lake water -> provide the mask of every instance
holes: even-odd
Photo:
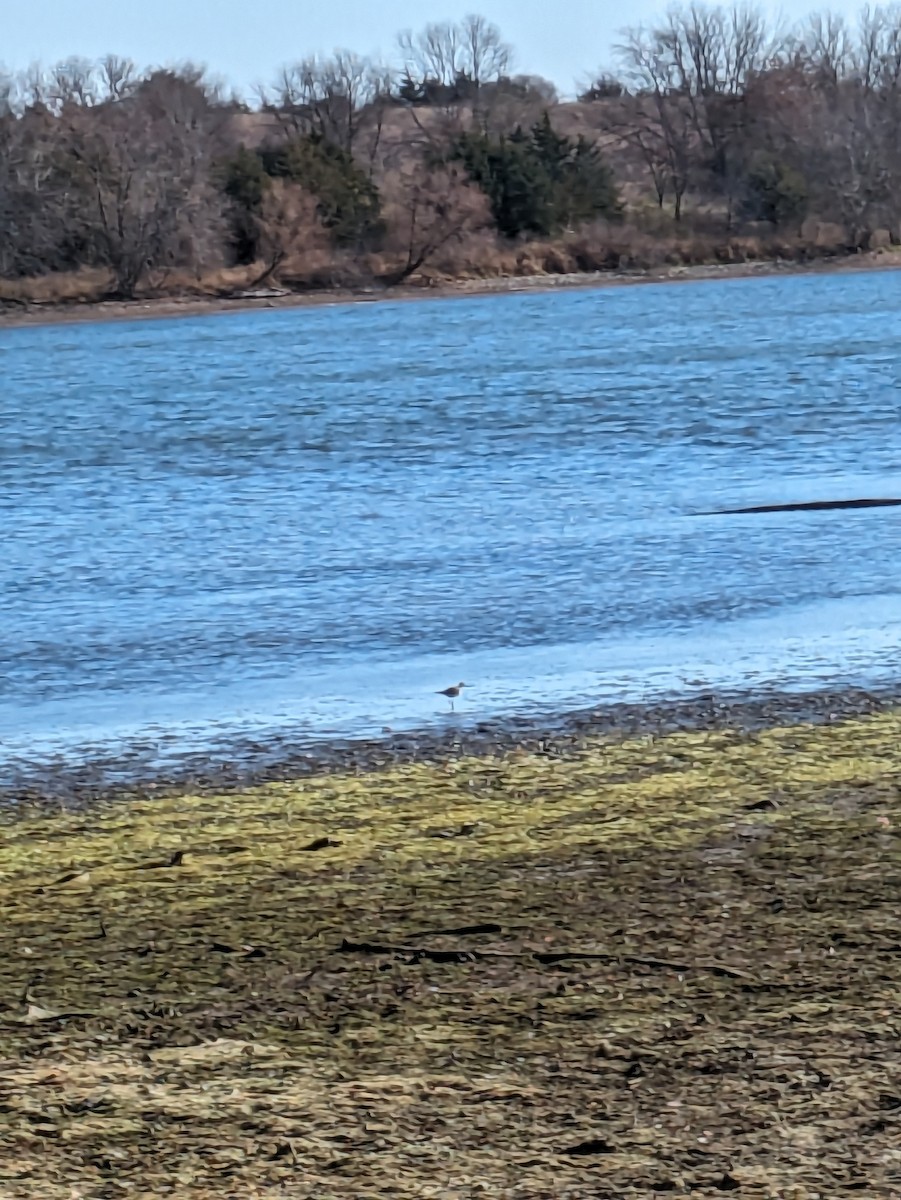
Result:
[[[143,737],[172,747],[241,732],[359,733],[453,719],[435,690],[462,679],[473,686],[458,710],[461,719],[711,688],[868,683],[897,678],[901,635],[901,508],[723,517],[696,514],[738,504],[901,494],[901,274],[888,272],[748,280],[231,314],[204,318],[0,330],[0,755],[34,757],[54,747]]]

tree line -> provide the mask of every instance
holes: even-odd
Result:
[[[847,246],[864,245],[877,229],[894,242],[899,234],[896,197],[901,189],[901,6],[866,8],[855,23],[826,12],[793,29],[773,27],[759,9],[698,4],[672,8],[658,22],[623,30],[610,67],[582,83],[578,101],[562,102],[550,81],[514,71],[514,53],[495,25],[477,16],[401,34],[391,67],[345,50],[292,63],[250,105],[194,66],[142,70],[126,59],[78,60],[0,78],[0,279],[11,281],[95,270],[106,294],[127,297],[175,278],[242,280],[246,286],[272,281],[309,286],[376,279],[395,284],[433,266],[451,271],[454,256],[476,266],[531,240],[573,245],[590,230],[597,252],[591,265],[617,265],[607,254],[628,225],[665,244],[690,226],[720,239],[768,230],[799,241],[805,221],[832,222]]]

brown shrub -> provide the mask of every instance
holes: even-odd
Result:
[[[423,273],[424,268],[432,270],[439,256],[462,245],[472,235],[490,226],[490,215],[487,200],[483,193],[472,185],[461,170],[451,166],[431,171],[419,162],[410,170],[402,170],[383,179],[383,213],[386,227],[385,248],[394,264],[384,277],[387,283],[396,284]]]
[[[331,246],[329,236],[319,217],[315,197],[296,183],[282,179],[274,179],[266,190],[257,222],[259,251],[266,267],[256,282],[269,278],[299,278],[306,270],[317,271],[329,260]]]
[[[470,233],[455,244],[445,246],[432,260],[432,271],[450,280],[499,278],[515,274],[515,256],[508,245],[504,243],[491,231],[486,229]]]
[[[547,274],[560,275],[570,274],[577,269],[574,259],[569,252],[566,243],[548,243],[542,248],[541,261],[543,272]]]

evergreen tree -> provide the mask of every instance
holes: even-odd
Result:
[[[398,87],[397,96],[399,100],[412,105],[421,105],[427,102],[427,90],[424,84],[413,79],[408,71],[402,78]]]
[[[511,136],[494,138],[482,131],[463,134],[453,147],[451,157],[463,164],[470,177],[488,197],[498,230],[507,238],[530,233],[546,236],[600,216],[619,217],[621,209],[612,173],[597,149],[582,137],[572,139],[556,131],[547,113],[528,132],[518,128]]]
[[[380,202],[377,188],[346,151],[314,134],[286,142],[264,146],[254,151],[241,147],[233,157],[220,164],[218,174],[220,187],[231,202],[232,244],[236,262],[251,263],[258,255],[258,219],[264,196],[272,179],[280,178],[300,185],[315,197],[320,219],[337,244],[359,248],[381,235]]]
[[[264,170],[270,177],[283,178],[299,184],[316,196],[320,219],[339,245],[361,246],[379,234],[381,228],[379,194],[373,182],[358,166],[349,152],[316,134],[260,149],[260,157]]]
[[[746,185],[745,214],[753,219],[766,221],[776,226],[789,222],[803,220],[808,206],[808,193],[806,181],[802,175],[790,166],[764,153],[755,157],[748,170]]]
[[[242,264],[253,262],[257,256],[257,232],[256,221],[269,180],[259,155],[241,146],[233,157],[220,165],[218,173],[221,189],[230,200],[230,218],[232,247],[236,262]]]

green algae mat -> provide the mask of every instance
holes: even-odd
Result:
[[[0,1197],[80,1197],[628,1197],[632,1196],[901,1197],[901,854],[901,715],[890,713],[862,720],[743,733],[727,730],[581,744],[316,777],[228,795],[126,799],[85,811],[0,817]]]

